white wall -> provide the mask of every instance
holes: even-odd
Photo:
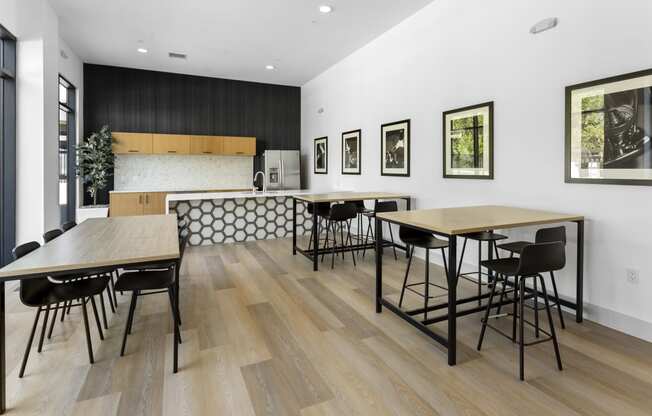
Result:
[[[587,217],[585,252],[585,298],[590,318],[652,341],[652,263],[650,235],[652,231],[652,191],[650,187],[564,184],[564,86],[652,67],[650,40],[652,36],[652,3],[638,0],[624,0],[617,3],[591,0],[494,0],[438,0],[348,57],[302,87],[302,152],[312,172],[312,139],[329,135],[329,175],[308,175],[311,188],[340,187],[345,189],[399,191],[414,194],[417,208],[486,204],[506,204],[582,214]],[[495,100],[495,181],[442,179],[442,111]],[[411,178],[380,177],[380,124],[406,118],[412,119]],[[341,176],[341,132],[362,128],[362,176]],[[574,296],[575,227],[569,226],[568,268],[558,279],[563,294]],[[534,36],[528,33],[530,25],[551,15],[559,18],[559,28]],[[630,267],[640,270],[640,283],[627,283],[624,270]],[[474,248],[464,262],[475,264]],[[511,231],[510,235],[521,236],[525,231]]]

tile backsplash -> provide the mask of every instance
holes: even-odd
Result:
[[[198,155],[187,156],[181,155],[117,155],[115,160],[114,179],[114,190],[119,191],[141,191],[150,189],[160,191],[210,190],[225,189],[244,189],[252,187],[253,171],[253,157],[216,156]]]

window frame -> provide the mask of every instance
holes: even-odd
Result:
[[[4,27],[0,24],[0,267],[12,261],[11,251],[15,245],[16,217],[16,86],[16,38]]]
[[[76,119],[77,115],[76,108],[76,87],[62,75],[59,73],[58,82],[58,112],[64,111],[67,115],[66,125],[67,125],[66,139],[67,143],[66,154],[65,178],[67,182],[67,202],[65,208],[60,203],[61,223],[76,220],[76,183],[75,164],[76,156],[75,151],[77,127],[76,126]],[[62,158],[61,145],[61,132],[58,128],[57,140],[58,162],[58,172],[59,182],[63,181],[61,164]],[[66,101],[63,102],[60,95],[61,87],[66,88]],[[59,121],[61,120],[59,115]]]

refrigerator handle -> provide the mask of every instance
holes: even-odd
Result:
[[[281,189],[283,189],[285,188],[284,179],[285,181],[285,176],[284,161],[282,158],[280,162],[281,166],[281,176],[280,174],[281,179],[280,181]]]

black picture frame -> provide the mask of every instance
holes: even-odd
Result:
[[[408,177],[410,176],[411,162],[410,154],[411,154],[411,119],[405,119],[403,120],[387,123],[381,125],[381,143],[380,147],[381,169],[381,176],[387,176]],[[408,151],[404,151],[405,165],[404,172],[396,172],[388,171],[385,161],[385,130],[393,126],[399,126],[402,125],[406,125],[407,134],[405,136],[405,141],[404,150],[406,147]]]
[[[442,168],[443,178],[450,179],[469,179],[494,180],[494,102],[490,101],[482,103],[463,107],[443,112],[442,117]],[[484,175],[456,174],[448,172],[447,159],[447,153],[448,149],[447,144],[448,140],[447,135],[447,117],[454,114],[466,112],[472,110],[485,108],[486,107],[488,111],[488,143],[489,147],[488,152],[488,173]]]
[[[318,138],[314,139],[313,152],[313,162],[314,174],[328,174],[328,136]],[[319,142],[323,142],[325,147],[324,149],[325,153],[324,154],[324,169],[319,169],[317,165],[317,147]]]
[[[572,174],[573,156],[573,128],[572,124],[573,118],[573,92],[587,88],[599,86],[603,87],[613,83],[632,80],[639,78],[652,76],[652,68],[643,70],[581,83],[568,86],[565,89],[565,164],[564,169],[565,183],[580,184],[623,185],[646,186],[652,186],[652,179],[617,178],[581,177],[574,177]],[[642,155],[646,155],[652,161],[652,152],[645,152],[645,144]],[[603,103],[603,108],[597,111],[606,111]],[[644,86],[639,88],[652,88],[649,86]],[[648,140],[647,146],[650,150],[650,144]],[[599,167],[600,171],[606,170]],[[635,91],[633,90],[621,90],[624,91]]]
[[[341,154],[341,175],[361,175],[361,162],[362,156],[361,137],[362,139],[361,129],[356,129],[358,130],[353,130],[342,133]],[[347,171],[345,165],[346,156],[345,147],[345,136],[353,135],[355,133],[357,140],[357,166],[355,171]]]

